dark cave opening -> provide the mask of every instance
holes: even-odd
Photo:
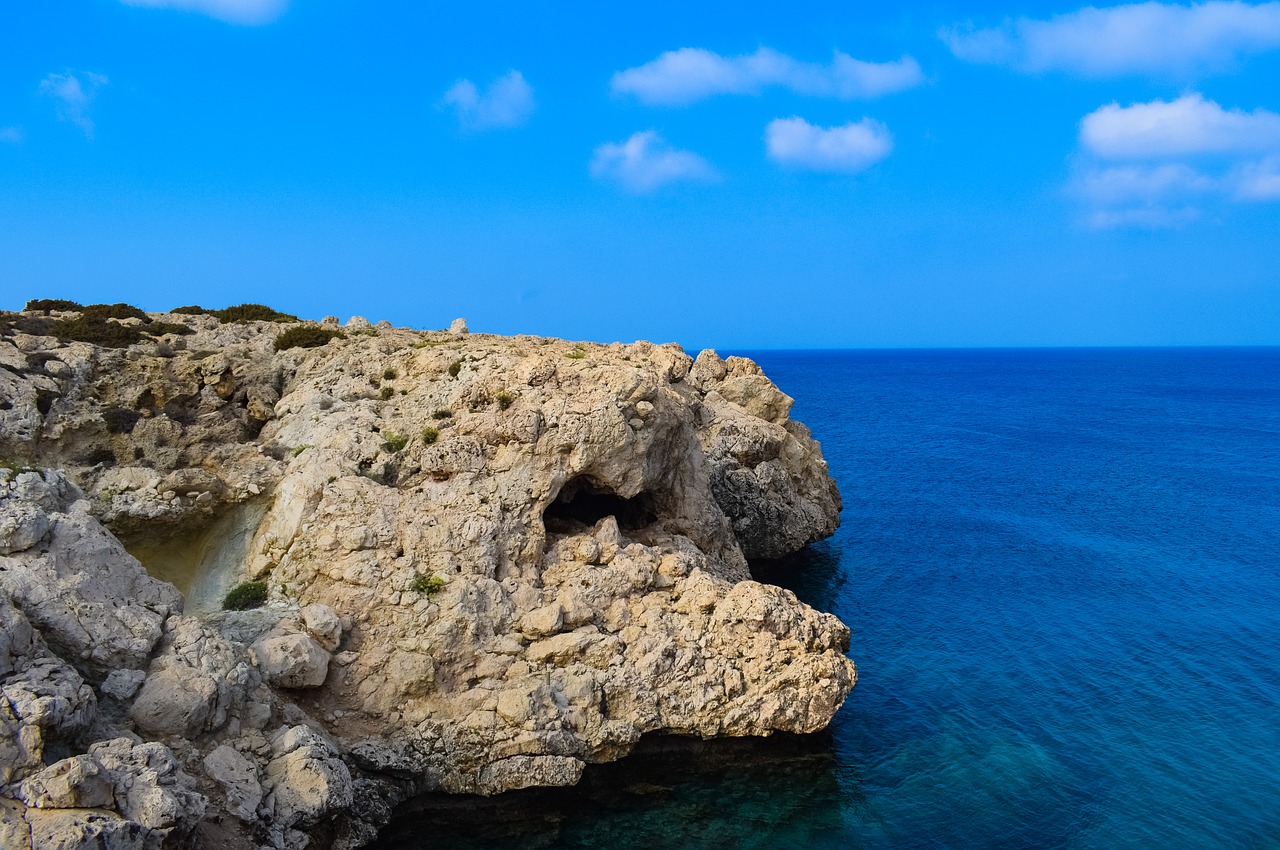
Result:
[[[647,527],[656,520],[652,496],[643,492],[631,498],[626,498],[586,476],[579,476],[567,482],[543,513],[544,527],[550,532],[567,533],[575,530],[578,524],[590,527],[607,516],[614,516],[622,531],[636,531]]]

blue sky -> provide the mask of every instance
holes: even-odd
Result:
[[[1091,8],[1065,4],[650,3],[620,7],[594,3],[435,4],[363,0],[7,0],[0,15],[0,307],[15,308],[31,296],[131,302],[148,309],[261,301],[308,317],[358,314],[417,327],[441,327],[464,315],[474,330],[603,340],[644,338],[717,348],[1030,345],[1280,344],[1280,3],[1148,4]]]

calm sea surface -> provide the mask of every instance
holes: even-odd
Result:
[[[820,440],[845,502],[838,535],[760,573],[849,623],[861,681],[827,733],[810,739],[698,747],[658,745],[621,764],[591,770],[580,789],[523,795],[465,812],[432,808],[400,818],[385,834],[383,848],[870,848],[1280,848],[1280,349],[755,352],[770,378],[796,399],[794,413]]]

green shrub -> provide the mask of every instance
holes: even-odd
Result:
[[[260,607],[267,601],[268,587],[266,580],[260,580],[241,583],[229,591],[223,599],[223,609],[237,611]]]
[[[287,329],[277,336],[274,345],[275,351],[282,351],[292,348],[312,348],[325,345],[333,338],[345,339],[345,335],[340,331],[333,329],[310,325],[303,325]]]
[[[453,415],[451,411],[447,409],[438,409],[432,413],[432,418],[437,420],[450,419]]]
[[[145,332],[153,336],[159,336],[167,334],[186,335],[194,334],[194,330],[185,324],[156,321],[151,321],[145,329]]]
[[[250,321],[299,322],[298,317],[278,311],[265,305],[252,303],[248,303],[229,307],[221,310],[213,310],[208,313],[215,316],[222,322],[231,322],[242,323]]]
[[[51,310],[65,311],[80,310],[84,307],[77,302],[64,299],[34,299],[27,302],[23,311],[42,311],[47,315]]]
[[[410,589],[431,598],[435,596],[445,588],[445,581],[439,576],[431,574],[423,574],[419,573],[414,576],[410,583]]]
[[[439,429],[432,427],[428,427],[423,430],[422,435],[423,443],[428,445],[436,442],[439,436]]]
[[[460,373],[462,366],[462,360],[455,360],[448,366],[448,374],[455,379]]]
[[[112,348],[124,348],[141,340],[143,335],[139,329],[85,313],[74,318],[57,320],[50,328],[50,333],[62,342],[79,341]]]
[[[296,458],[306,450],[312,447],[310,444],[304,444],[292,448],[291,451],[292,455]]]
[[[189,315],[209,315],[219,319],[222,323],[241,323],[252,321],[299,322],[299,317],[281,312],[262,304],[247,303],[222,309],[208,309],[195,305],[174,308],[168,312]]]
[[[512,405],[516,398],[510,393],[504,390],[499,392],[494,396],[500,410],[505,411]]]
[[[87,318],[114,319],[123,319],[134,318],[146,323],[151,323],[151,319],[145,312],[134,306],[122,303],[112,304],[91,304],[82,308],[82,315]]]
[[[386,432],[383,447],[386,451],[393,453],[397,453],[403,450],[407,444],[409,439],[407,435],[403,435],[392,432]]]
[[[570,359],[580,360],[585,358],[587,354],[586,350],[580,345],[565,354],[566,357]]]
[[[379,394],[382,400],[388,400],[394,396],[395,392],[394,387],[388,385],[382,387]]]
[[[395,380],[398,376],[398,371],[392,367],[386,367],[383,372],[383,378],[387,380]]]

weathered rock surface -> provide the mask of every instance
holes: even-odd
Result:
[[[469,334],[461,321],[446,332],[414,332],[353,317],[341,338],[317,349],[272,350],[282,325],[170,314],[155,317],[192,329],[116,349],[55,339],[50,317],[0,315],[0,459],[0,507],[0,839],[6,847],[176,847],[191,839],[222,847],[356,847],[372,838],[395,802],[422,791],[493,794],[522,787],[575,784],[587,764],[620,758],[647,732],[709,737],[816,731],[828,723],[856,681],[844,625],[780,588],[751,581],[746,559],[784,555],[834,531],[841,502],[816,442],[789,415],[791,401],[748,360],[643,343],[599,345]],[[268,607],[240,613],[184,612],[182,594],[146,571],[188,582],[265,580]]]

